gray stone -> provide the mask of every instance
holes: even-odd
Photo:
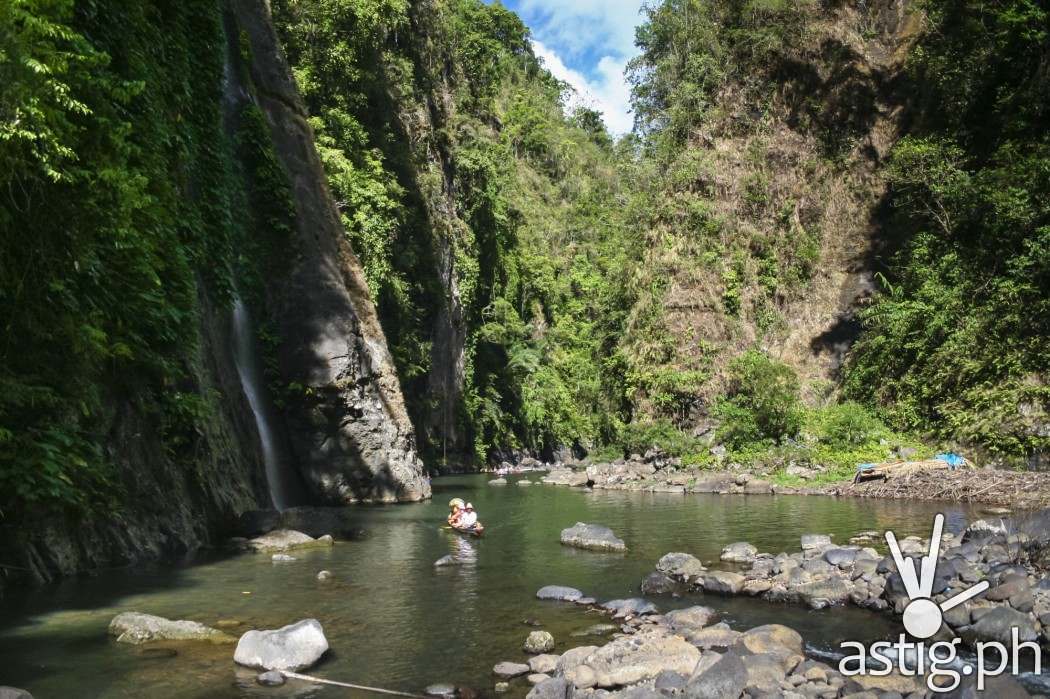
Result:
[[[26,690],[8,686],[0,686],[0,699],[33,699],[33,696]]]
[[[332,571],[327,570],[322,570],[317,573],[316,579],[321,582],[330,581],[333,577]]]
[[[689,675],[675,672],[670,670],[664,670],[657,675],[654,682],[654,690],[665,695],[674,695],[682,693],[685,689],[689,680]]]
[[[848,600],[854,587],[842,577],[833,577],[820,580],[816,580],[799,585],[796,591],[802,601],[813,609],[820,609],[833,605],[841,604]]]
[[[526,699],[569,699],[572,687],[564,677],[552,677],[536,685],[531,689],[527,695]]]
[[[523,650],[527,653],[536,655],[546,653],[553,649],[555,645],[553,636],[548,631],[532,631],[528,636],[523,645]]]
[[[702,576],[701,580],[704,590],[707,592],[726,595],[735,595],[740,593],[743,588],[745,581],[745,577],[739,574],[725,571],[709,571]]]
[[[540,654],[533,657],[528,660],[528,664],[532,673],[541,673],[552,674],[556,669],[559,656],[550,654]]]
[[[657,607],[652,603],[641,598],[623,599],[611,600],[600,605],[613,613],[614,618],[622,618],[630,616],[640,616],[648,614],[654,614],[658,612]]]
[[[334,543],[332,537],[327,535],[316,539],[304,533],[293,530],[285,529],[283,530],[276,530],[249,540],[245,544],[245,548],[262,553],[279,553],[291,550],[331,547]]]
[[[816,553],[832,546],[830,535],[816,534],[807,534],[801,536],[801,548],[804,553]]]
[[[108,628],[109,635],[115,636],[118,643],[139,644],[156,641],[183,641],[198,640],[216,643],[231,643],[235,640],[226,633],[193,621],[181,620],[169,620],[158,616],[136,612],[124,612],[113,618]]]
[[[265,670],[281,670],[296,671],[312,666],[322,657],[329,647],[320,623],[315,619],[307,619],[275,630],[251,630],[242,635],[238,642],[234,656],[234,661],[239,664]]]
[[[599,648],[593,645],[573,648],[566,651],[558,658],[556,672],[562,674],[583,664],[589,655]]]
[[[722,561],[737,563],[748,563],[753,562],[758,552],[756,547],[747,542],[737,542],[727,546],[722,549],[720,557]]]
[[[698,559],[690,554],[681,552],[671,552],[663,556],[656,564],[657,571],[676,579],[688,582],[695,582],[707,570]]]
[[[640,585],[640,591],[644,594],[665,594],[674,593],[682,590],[683,583],[680,582],[661,572],[655,571],[647,576]]]
[[[574,588],[564,586],[551,585],[541,588],[536,594],[537,599],[565,601],[575,601],[579,599],[583,596],[582,592]]]
[[[532,685],[536,685],[550,678],[550,675],[545,673],[532,673],[526,676],[526,681]]]
[[[828,549],[824,552],[823,559],[831,565],[841,568],[847,567],[853,564],[856,559],[858,554],[858,550],[849,548],[838,547]]]
[[[713,664],[692,676],[689,681],[683,695],[689,699],[722,699],[739,697],[747,685],[748,679],[747,670],[740,656],[735,653],[725,653]]]
[[[274,562],[293,562],[297,560],[295,557],[287,554],[278,553],[271,556],[271,560]]]
[[[454,685],[447,683],[435,683],[427,686],[424,691],[425,696],[440,697],[448,699],[456,695],[456,688]]]
[[[286,681],[285,677],[280,671],[267,671],[256,675],[256,683],[262,686],[275,687],[284,685]]]
[[[682,634],[690,643],[703,650],[708,650],[714,648],[724,649],[733,646],[739,639],[742,634],[732,629],[726,623],[720,623],[696,631],[688,630],[681,630]]]
[[[694,630],[699,630],[718,620],[718,613],[709,607],[697,605],[682,609],[672,610],[664,615],[661,623],[673,631]]]
[[[496,664],[493,668],[493,674],[504,679],[508,679],[529,673],[530,667],[525,664],[504,661]]]
[[[700,657],[700,651],[680,637],[659,629],[649,629],[631,636],[618,638],[603,646],[587,657],[586,664],[594,673],[594,686],[606,688],[633,684],[654,678],[663,671],[668,670],[679,673],[692,673]]]
[[[600,525],[577,522],[574,526],[561,530],[560,542],[564,545],[590,550],[613,552],[622,552],[626,550],[626,544],[620,539],[607,527]]]

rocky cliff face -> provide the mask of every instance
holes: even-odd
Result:
[[[290,270],[285,278],[274,280],[268,289],[281,340],[278,352],[282,379],[306,387],[305,395],[288,407],[286,418],[294,459],[311,492],[319,500],[336,503],[410,501],[429,497],[430,492],[415,445],[415,434],[404,405],[394,364],[358,261],[348,243],[314,145],[313,133],[273,28],[267,4],[260,0],[239,0],[233,4],[238,28],[248,40],[251,56],[250,72],[257,102],[265,115],[277,156],[290,181],[296,216]]]
[[[247,108],[260,110],[265,120],[264,139],[288,184],[293,220],[280,273],[275,275],[245,242],[238,260],[206,259],[200,265],[229,265],[260,278],[266,315],[256,315],[279,336],[269,382],[297,386],[296,399],[284,402],[275,422],[285,453],[280,467],[297,472],[313,502],[337,503],[415,501],[431,495],[393,363],[358,262],[347,241],[328,188],[296,89],[273,31],[267,3],[262,0],[235,0],[202,22],[215,36],[193,36],[210,47],[226,45],[226,66],[216,60],[213,73],[196,76],[209,100],[225,100],[206,128],[224,146],[219,161],[229,170],[220,180],[225,211],[212,211],[233,221],[252,220],[243,226],[248,237],[262,235],[253,212],[242,209],[252,187],[237,118]],[[197,279],[196,338],[182,338],[186,379],[174,389],[204,406],[202,413],[187,417],[188,433],[174,442],[164,414],[151,405],[145,377],[138,388],[99,387],[110,392],[105,415],[97,416],[106,460],[115,465],[111,510],[75,515],[29,510],[18,524],[0,521],[0,587],[9,582],[44,582],[85,570],[189,553],[231,534],[242,512],[272,506],[257,428],[236,367],[230,290],[215,287],[202,268]],[[203,183],[181,182],[186,197],[202,196]]]

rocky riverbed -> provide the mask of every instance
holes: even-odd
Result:
[[[1005,471],[988,468],[969,470],[922,472],[885,481],[876,481],[855,484],[850,481],[814,486],[789,486],[777,484],[770,472],[746,469],[738,464],[727,463],[717,470],[684,467],[679,459],[653,448],[644,455],[635,454],[627,458],[605,463],[552,463],[544,484],[610,490],[680,493],[825,495],[940,500],[983,503],[1020,511],[1050,507],[1050,473]],[[803,482],[820,474],[820,468],[789,465],[783,473]]]

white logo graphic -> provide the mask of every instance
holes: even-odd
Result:
[[[935,635],[942,626],[943,613],[987,590],[989,586],[988,581],[982,581],[937,604],[932,598],[944,521],[944,514],[936,514],[928,554],[920,559],[920,569],[916,571],[914,559],[904,557],[893,531],[885,531],[885,538],[902,579],[910,601],[904,611],[903,624],[908,633],[915,638],[926,639]]]

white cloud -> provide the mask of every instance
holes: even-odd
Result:
[[[629,91],[624,74],[626,60],[622,58],[618,59],[608,55],[601,57],[596,68],[597,77],[592,81],[578,71],[568,67],[559,55],[539,41],[533,40],[532,45],[534,53],[542,60],[546,68],[557,78],[569,84],[577,92],[568,105],[570,110],[579,104],[602,112],[604,122],[611,133],[616,136],[620,136],[632,130],[633,121],[629,107]]]
[[[571,59],[590,53],[601,55],[611,55],[615,58],[625,60],[636,53],[634,42],[635,27],[639,23],[642,0],[519,0],[513,3],[532,28],[535,37],[546,45],[556,47]]]

